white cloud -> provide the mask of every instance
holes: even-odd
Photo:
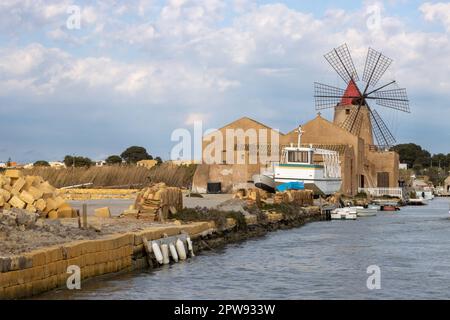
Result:
[[[442,3],[444,2],[434,3],[426,2],[419,8],[423,15],[426,21],[435,22],[441,22],[449,33],[450,31],[450,3]]]

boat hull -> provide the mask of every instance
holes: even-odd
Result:
[[[269,176],[261,174],[257,174],[259,175],[254,175],[252,178],[254,183],[257,188],[264,190],[270,193],[275,193],[275,188],[276,184],[274,180]]]

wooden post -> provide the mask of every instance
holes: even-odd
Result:
[[[81,221],[80,211],[78,210],[76,210],[78,221],[78,228],[80,229],[82,228]]]
[[[83,229],[87,229],[88,228],[87,217],[87,204],[83,204],[82,207],[82,217],[83,225]]]

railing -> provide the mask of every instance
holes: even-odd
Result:
[[[358,192],[365,192],[365,193],[375,197],[390,196],[394,197],[403,198],[403,189],[401,188],[358,188]]]

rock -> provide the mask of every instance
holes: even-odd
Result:
[[[23,226],[26,228],[30,228],[34,227],[36,220],[36,215],[32,213],[29,213],[25,211],[20,211],[16,213],[16,222],[18,226]]]

